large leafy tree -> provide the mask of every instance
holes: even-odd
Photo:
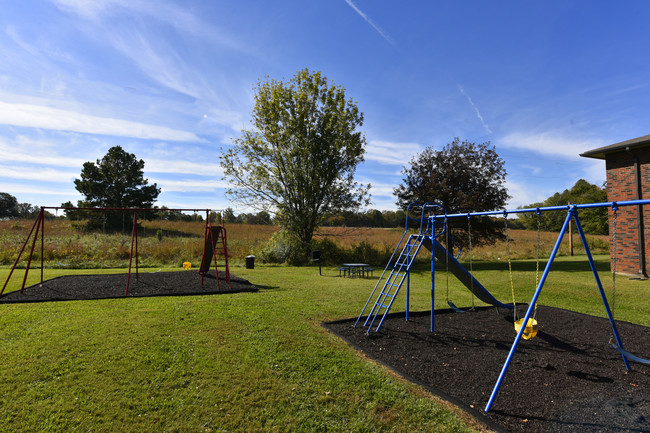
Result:
[[[393,191],[398,200],[396,205],[405,210],[410,203],[420,203],[433,202],[443,205],[449,214],[495,210],[504,208],[509,197],[505,184],[506,171],[504,167],[504,163],[489,142],[478,144],[457,138],[439,150],[429,147],[412,159],[409,167],[405,167],[402,172],[404,181]],[[473,217],[470,222],[473,245],[491,243],[503,237],[502,225],[497,224],[493,219],[484,217]],[[466,232],[468,227],[467,220],[462,217],[450,220],[454,233],[454,240],[461,245],[465,245],[469,239]]]
[[[19,205],[16,197],[8,193],[0,192],[0,218],[9,218],[16,217],[20,215],[19,209]]]
[[[603,202],[607,201],[607,195],[606,188],[601,188],[583,179],[579,179],[573,187],[562,192],[557,192],[542,202],[534,203],[524,207],[529,208],[559,206],[564,206],[570,204],[579,204]],[[582,227],[586,233],[598,235],[608,234],[609,227],[608,220],[608,212],[607,208],[581,209],[579,215]],[[566,211],[558,211],[556,212],[544,212],[540,217],[539,222],[542,230],[556,231],[560,231],[566,217]],[[518,216],[528,230],[537,230],[538,222],[536,214],[523,213]]]
[[[296,239],[303,252],[307,251],[315,231],[321,223],[330,216],[344,211],[355,210],[368,203],[368,186],[358,185],[354,180],[354,173],[365,152],[365,137],[357,130],[363,123],[363,116],[352,99],[346,99],[344,88],[329,83],[321,72],[300,71],[287,82],[273,79],[258,82],[252,114],[252,129],[243,131],[242,136],[234,140],[234,146],[220,157],[226,180],[234,186],[227,192],[231,199],[248,207],[271,212],[285,232]]]
[[[95,162],[85,162],[79,178],[74,180],[75,188],[86,198],[78,202],[78,207],[127,208],[151,208],[161,190],[155,184],[149,185],[148,180],[144,178],[144,163],[142,159],[138,160],[135,155],[125,151],[119,146],[111,147],[105,156]],[[100,214],[95,212],[87,214],[90,226],[102,226],[110,228],[130,227],[130,215],[126,215],[122,212],[113,211]]]

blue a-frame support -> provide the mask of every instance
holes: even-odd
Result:
[[[550,270],[571,220],[573,219],[581,238],[585,251],[608,317],[618,347],[623,348],[621,340],[601,282],[583,230],[577,212],[577,205],[572,205],[569,209],[563,225],[535,292],[530,302],[522,323],[528,323]],[[490,411],[517,347],[525,330],[525,326],[521,326],[513,343],[485,408],[486,413]],[[623,355],[623,359],[626,369],[630,369],[627,359]],[[612,206],[616,209],[616,203]]]

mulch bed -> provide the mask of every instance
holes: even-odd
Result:
[[[220,294],[257,291],[257,288],[245,279],[230,275],[230,287],[226,280],[224,272],[219,271],[219,286],[218,288],[214,270],[206,274],[202,285],[200,273],[189,270],[184,271],[147,273],[140,272],[137,279],[135,273],[131,274],[129,285],[128,296],[125,296],[128,275],[124,273],[120,274],[62,276],[25,288],[24,292],[16,291],[4,294],[0,299],[0,303],[38,302],[80,300],[133,297],[169,296]]]
[[[403,313],[389,315],[378,333],[367,334],[362,320],[356,328],[352,327],[357,318],[324,324],[328,329],[371,357],[388,366],[401,375],[428,388],[431,392],[461,407],[491,428],[511,432],[650,432],[650,365],[630,362],[631,370],[626,370],[620,354],[608,345],[611,329],[608,320],[561,309],[540,306],[536,317],[542,327],[534,339],[519,344],[498,394],[489,414],[484,409],[515,337],[512,312],[493,308],[481,308],[474,312],[456,313],[450,310],[435,311],[435,332],[429,332],[429,313],[412,313],[407,322]],[[616,322],[626,350],[641,356],[650,357],[650,328],[623,322]]]

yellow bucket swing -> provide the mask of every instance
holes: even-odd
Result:
[[[507,256],[508,260],[510,284],[513,304],[513,315],[514,329],[517,334],[520,332],[522,326],[524,326],[524,331],[521,337],[525,340],[530,340],[536,336],[539,328],[539,325],[536,319],[537,309],[537,303],[535,303],[534,308],[533,317],[528,319],[527,323],[523,325],[524,318],[518,318],[517,311],[517,306],[515,296],[512,267],[511,261],[509,235],[508,232],[507,215],[505,215],[504,221],[505,221]],[[538,229],[537,250],[536,273],[536,288],[539,283],[540,234],[540,214],[538,211]]]

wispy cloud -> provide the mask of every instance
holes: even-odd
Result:
[[[80,169],[87,160],[77,156],[73,157],[60,154],[59,152],[65,153],[68,147],[54,141],[50,142],[42,142],[37,140],[33,140],[23,136],[18,136],[13,138],[11,144],[0,137],[0,154],[3,162],[7,162],[24,163],[38,165],[47,165],[57,167],[76,167]],[[78,149],[75,153],[79,153]]]
[[[174,141],[184,141],[197,142],[202,140],[193,133],[174,129],[167,127],[147,124],[111,118],[99,117],[66,110],[39,105],[10,103],[0,102],[0,124],[4,124],[25,127],[77,132],[91,134],[97,134],[146,139],[154,139]]]
[[[521,206],[526,206],[533,203],[540,202],[549,197],[552,193],[547,194],[541,193],[539,189],[533,190],[528,184],[516,182],[509,180],[507,180],[506,185],[508,192],[511,197],[507,204],[507,208],[512,209]],[[534,190],[534,194],[530,192]]]
[[[168,160],[146,158],[145,163],[147,172],[160,173],[187,174],[199,175],[202,174],[217,175],[222,176],[223,170],[219,164],[215,163],[200,163],[188,161],[178,160],[176,154],[173,164]]]
[[[150,183],[157,183],[163,192],[213,192],[220,188],[228,188],[230,185],[219,179],[208,179],[186,180],[176,180],[154,179],[150,179]]]
[[[375,22],[356,6],[356,4],[351,0],[345,0],[346,3],[360,16],[380,34],[382,38],[392,45],[396,45],[395,44],[391,37],[384,32]]]
[[[535,133],[527,134],[523,132],[514,132],[498,140],[499,146],[528,151],[535,153],[573,158],[578,158],[580,153],[592,149],[607,145],[602,140],[584,139],[575,139],[550,132],[546,133]]]
[[[63,190],[59,188],[55,188],[43,187],[41,184],[36,186],[23,184],[16,184],[5,182],[0,182],[0,190],[7,192],[15,196],[22,194],[25,195],[35,195],[42,196],[46,199],[51,201],[45,204],[39,201],[38,203],[33,203],[31,204],[44,205],[55,205],[56,201],[55,197],[81,197],[79,193],[72,188],[68,190]],[[22,198],[17,197],[21,202]]]
[[[14,166],[0,165],[0,172],[5,179],[16,179],[36,181],[42,181],[47,183],[58,182],[66,182],[70,183],[71,179],[78,175],[77,173],[70,171],[65,171],[49,168],[38,167],[32,166],[33,167],[26,166],[18,167]]]
[[[420,150],[420,146],[416,143],[390,142],[387,141],[371,140],[366,150],[365,159],[374,161],[382,164],[403,165],[407,164]]]
[[[485,121],[478,108],[471,98],[465,91],[461,85],[458,85],[458,88],[462,95],[465,96],[475,112],[477,117],[485,129],[487,133],[491,134],[492,132],[488,125]]]

